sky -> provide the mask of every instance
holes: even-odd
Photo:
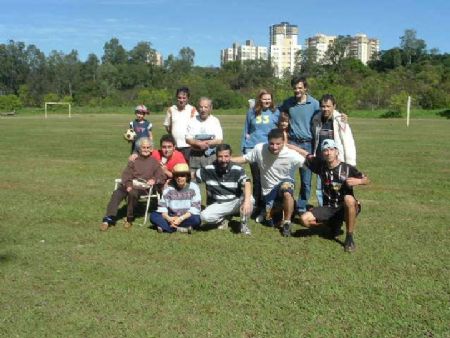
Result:
[[[177,56],[180,48],[189,47],[195,51],[195,64],[201,66],[218,66],[220,62],[220,49],[231,47],[233,42],[243,43],[250,38],[256,45],[269,46],[269,26],[282,22],[298,25],[300,33],[298,42],[303,45],[305,39],[318,33],[329,35],[354,35],[360,32],[380,40],[380,48],[384,50],[399,46],[401,37],[406,29],[416,29],[418,38],[426,40],[428,49],[436,48],[443,53],[450,53],[450,0],[380,0],[376,1],[284,0],[222,0],[182,0],[23,0],[0,0],[0,43],[6,43],[10,40],[35,45],[47,55],[53,50],[69,53],[74,48],[83,62],[91,52],[102,58],[104,44],[115,36],[126,50],[131,50],[138,42],[147,41],[166,58],[170,54]]]

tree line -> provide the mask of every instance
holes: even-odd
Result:
[[[253,60],[242,62],[229,62],[219,68],[194,66],[195,51],[188,47],[183,47],[177,55],[169,55],[162,66],[156,65],[156,54],[150,42],[142,41],[128,52],[115,37],[104,44],[102,57],[91,53],[84,62],[80,60],[76,50],[66,53],[53,51],[47,56],[36,46],[14,41],[0,45],[0,109],[5,110],[19,109],[23,107],[42,107],[44,101],[68,101],[80,106],[132,106],[138,103],[146,104],[154,111],[161,111],[172,102],[176,87],[185,86],[191,87],[193,103],[201,96],[213,97],[215,108],[244,108],[249,97],[254,97],[260,88],[266,88],[272,91],[278,103],[292,93],[289,83],[291,73],[280,79],[274,77],[274,70],[269,61]],[[310,92],[318,98],[325,93],[332,93],[337,97],[339,108],[345,111],[353,109],[387,109],[398,111],[402,109],[408,95],[413,96],[413,105],[426,109],[445,108],[450,106],[450,55],[439,53],[437,49],[427,50],[425,41],[418,38],[414,30],[406,29],[398,47],[382,51],[375,60],[366,65],[346,54],[351,37],[340,35],[325,54],[322,61],[317,63],[317,49],[305,49],[298,53],[296,60],[295,74],[308,76]]]

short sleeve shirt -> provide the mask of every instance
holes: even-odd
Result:
[[[285,146],[282,149],[279,154],[275,155],[270,152],[267,144],[261,144],[257,144],[253,150],[244,155],[244,157],[248,162],[257,163],[260,169],[261,180],[261,184],[264,196],[266,196],[276,185],[282,181],[290,181],[294,182],[294,179],[297,169],[302,166],[305,160],[303,156]]]

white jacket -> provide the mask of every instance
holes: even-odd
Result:
[[[356,166],[356,148],[351,129],[348,123],[341,122],[341,114],[335,110],[332,115],[333,120],[333,124],[334,140],[338,147],[339,153],[339,160],[346,163],[351,165]],[[314,136],[313,153],[315,154],[319,145],[319,133],[322,126],[322,121],[321,119],[322,113],[317,113],[312,120],[312,131]]]

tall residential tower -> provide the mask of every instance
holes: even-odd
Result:
[[[275,76],[280,77],[287,71],[291,74],[293,73],[295,66],[296,53],[302,48],[298,43],[299,30],[297,25],[292,25],[287,22],[280,22],[282,23],[270,26],[270,45],[269,54],[271,63],[275,70]]]

